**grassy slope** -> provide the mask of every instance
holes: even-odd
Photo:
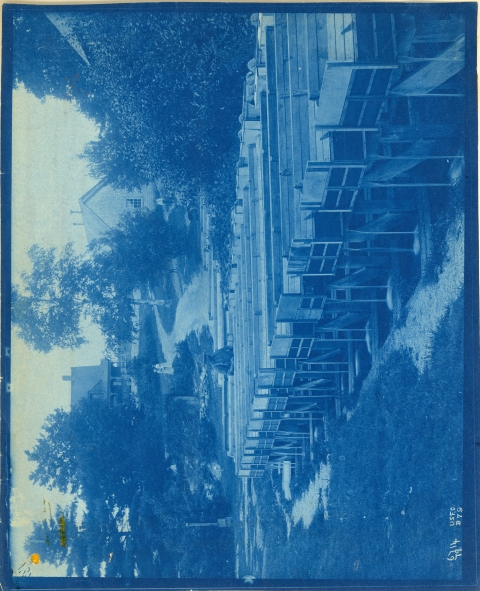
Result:
[[[462,270],[463,260],[463,218],[460,206],[462,191],[450,192],[440,212],[432,219],[435,243],[434,256],[429,263],[433,270],[417,290],[381,352],[379,366],[371,372],[363,384],[355,412],[348,422],[345,417],[330,427],[330,453],[331,476],[328,498],[329,519],[324,521],[321,507],[307,531],[300,523],[292,527],[288,537],[286,517],[290,522],[293,503],[283,500],[280,476],[274,474],[255,482],[262,528],[266,533],[266,578],[374,579],[461,578],[461,561],[451,562],[446,560],[453,539],[461,538],[460,529],[449,525],[450,506],[462,506],[463,310]],[[426,351],[430,358],[429,364],[421,360]]]
[[[460,575],[460,570],[446,560],[450,544],[454,539],[449,523],[449,506],[461,504],[463,357],[463,298],[459,298],[451,307],[436,335],[433,349],[432,364],[420,376],[407,351],[392,352],[384,362],[377,375],[364,389],[360,407],[350,421],[339,426],[339,432],[332,444],[332,478],[329,497],[332,504],[330,520],[325,523],[325,533],[330,541],[327,555],[316,570],[317,575],[331,576],[338,571],[361,577],[402,578],[408,572],[412,578],[444,578]],[[342,540],[343,553],[335,553],[339,535]]]
[[[371,373],[364,383],[356,410],[350,420],[342,419],[333,426],[329,442],[330,448],[331,479],[328,497],[329,520],[324,521],[321,509],[308,530],[304,530],[301,523],[293,526],[288,539],[285,515],[291,515],[292,502],[281,501],[281,477],[274,475],[255,482],[262,528],[266,532],[267,578],[439,578],[458,578],[461,574],[461,561],[447,562],[449,547],[461,529],[449,527],[449,508],[462,503],[463,303],[463,291],[449,305],[430,342],[431,361],[420,374],[412,359],[414,352],[397,345],[386,347],[379,367]]]
[[[384,360],[380,370],[365,383],[357,410],[350,420],[339,423],[330,441],[332,473],[329,495],[329,519],[325,522],[319,511],[308,531],[303,529],[301,523],[293,527],[288,541],[283,509],[290,509],[291,505],[267,502],[280,487],[278,478],[267,478],[255,485],[262,500],[260,513],[268,549],[283,547],[285,552],[268,552],[267,578],[453,578],[461,576],[461,564],[447,562],[449,547],[459,529],[449,527],[449,507],[461,505],[463,353],[463,297],[459,297],[450,308],[435,337],[432,362],[424,374],[419,374],[408,351],[394,351]]]

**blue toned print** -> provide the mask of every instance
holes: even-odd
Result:
[[[473,98],[476,10],[466,5],[341,5],[278,6],[205,4],[177,9],[169,5],[51,6],[7,6],[4,11],[9,102],[4,100],[4,129],[11,125],[12,143],[2,142],[3,153],[11,156],[11,186],[11,219],[11,275],[5,284],[11,333],[4,342],[13,352],[4,369],[10,377],[8,454],[10,458],[8,563],[18,588],[91,584],[192,588],[299,587],[374,585],[470,584],[476,579],[472,440],[477,317],[476,110]]]

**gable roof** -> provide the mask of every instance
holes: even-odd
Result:
[[[108,361],[102,360],[100,364],[96,366],[83,366],[71,368],[71,405],[77,404],[83,398],[87,397],[90,392],[94,389],[94,393],[98,393],[100,388],[106,393],[106,387],[108,383]]]
[[[100,237],[103,234],[109,229],[108,224],[90,207],[89,203],[94,196],[103,188],[107,185],[106,181],[102,180],[80,198],[79,201],[88,242]]]

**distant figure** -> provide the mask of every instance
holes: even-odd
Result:
[[[156,364],[153,366],[153,370],[155,373],[162,374],[173,375],[174,371],[172,365],[167,363],[164,363],[160,364]]]
[[[225,346],[215,352],[212,356],[206,354],[206,361],[210,363],[215,370],[220,373],[226,375],[233,375],[234,370],[233,359],[233,348],[230,346]]]

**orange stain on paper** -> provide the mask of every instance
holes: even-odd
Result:
[[[39,564],[40,562],[40,555],[37,553],[35,553],[30,556],[30,558],[31,562],[35,564]]]

